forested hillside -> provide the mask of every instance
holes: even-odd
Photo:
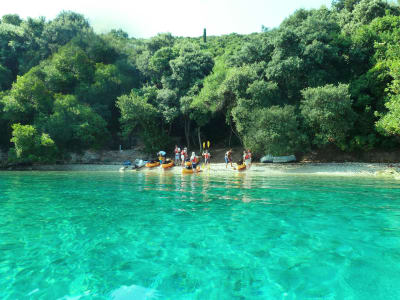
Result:
[[[120,30],[113,30],[106,34],[96,34],[84,16],[71,12],[61,12],[54,20],[48,21],[43,18],[22,20],[18,15],[4,15],[0,23],[0,148],[9,152],[9,161],[24,162],[49,162],[67,158],[69,153],[92,149],[117,149],[121,143],[125,149],[140,144],[150,153],[177,143],[198,149],[200,141],[206,139],[222,145],[242,145],[260,155],[264,154],[283,155],[333,147],[346,151],[368,151],[372,149],[397,149],[400,143],[400,6],[381,0],[337,0],[332,3],[332,7],[309,10],[298,10],[274,29],[262,28],[262,32],[247,35],[203,36],[196,38],[175,37],[165,32],[149,39],[137,39]]]

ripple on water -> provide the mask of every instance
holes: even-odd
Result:
[[[400,269],[400,190],[397,182],[386,179],[316,176],[263,176],[250,174],[209,176],[185,176],[170,174],[56,172],[50,173],[10,173],[0,173],[0,251],[0,299],[261,299],[399,299]]]

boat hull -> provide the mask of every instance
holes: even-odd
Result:
[[[174,166],[174,162],[170,161],[172,162],[166,164],[162,164],[162,168],[165,170],[166,169],[168,169]]]
[[[191,169],[183,168],[182,170],[182,174],[191,174],[200,172],[200,166],[197,166],[195,170]]]
[[[246,170],[246,164],[241,164],[243,165],[238,165],[237,170],[240,172],[242,172]]]
[[[156,162],[152,163],[148,162],[145,166],[148,168],[152,168],[156,167],[160,165],[160,162]]]

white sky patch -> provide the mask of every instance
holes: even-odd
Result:
[[[107,1],[99,0],[95,1],[91,0],[50,0],[17,0],[11,1],[3,0],[0,6],[0,15],[16,13],[23,18],[45,16],[47,20],[53,19],[63,10],[69,10],[83,14],[90,22],[96,32],[107,32],[113,29],[121,29],[127,32],[130,36],[147,38],[155,35],[160,32],[170,32],[176,36],[202,36],[203,28],[207,28],[207,35],[220,35],[234,32],[244,34],[261,31],[261,25],[271,28],[277,27],[283,20],[297,9],[302,8],[318,8],[324,5],[330,7],[331,0],[226,0],[134,0],[128,1],[119,0]]]

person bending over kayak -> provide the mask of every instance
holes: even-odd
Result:
[[[231,149],[225,153],[225,157],[226,169],[228,165],[230,162],[231,167],[233,167],[232,162],[232,149]]]
[[[161,152],[160,150],[157,154],[159,158],[160,164],[162,164],[165,160],[166,156],[166,152],[161,150]]]

